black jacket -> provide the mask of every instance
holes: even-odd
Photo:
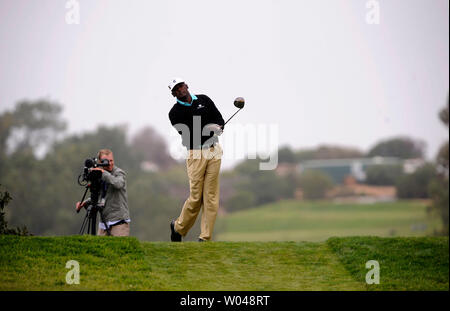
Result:
[[[217,141],[217,136],[214,136],[214,132],[207,133],[204,129],[205,125],[213,123],[223,126],[225,124],[221,114],[218,110],[213,101],[207,95],[196,95],[197,99],[192,101],[192,106],[187,106],[177,103],[173,106],[169,113],[169,117],[171,124],[175,127],[182,137],[182,143],[188,150],[193,149],[200,149],[202,145],[211,145]]]

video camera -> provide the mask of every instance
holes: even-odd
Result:
[[[96,235],[96,215],[98,211],[104,224],[102,210],[104,207],[104,199],[100,200],[101,196],[101,182],[102,172],[99,170],[92,170],[93,168],[102,167],[108,167],[110,164],[109,160],[105,159],[100,161],[96,158],[89,158],[85,160],[83,171],[78,177],[78,184],[87,188],[80,202],[83,202],[89,189],[90,195],[89,204],[85,205],[81,205],[77,210],[77,214],[83,206],[87,211],[87,213],[80,230],[80,234],[84,232],[87,223],[88,234]],[[107,230],[109,232],[108,227]]]
[[[108,167],[110,164],[108,159],[104,159],[100,161],[96,158],[89,158],[85,160],[85,162],[83,172],[83,174],[79,176],[79,178],[78,182],[81,186],[85,186],[87,184],[82,184],[82,182],[92,182],[99,181],[101,177],[101,171],[95,170],[91,170],[92,168],[103,167]],[[79,180],[82,175],[83,179],[81,181]]]

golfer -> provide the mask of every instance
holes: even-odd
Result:
[[[186,160],[187,172],[189,180],[190,190],[189,196],[185,202],[180,215],[176,220],[172,220],[170,224],[171,232],[171,241],[180,242],[194,224],[201,209],[202,212],[201,225],[201,231],[198,241],[202,242],[211,240],[219,204],[219,173],[223,151],[218,142],[218,137],[222,132],[224,125],[224,120],[212,100],[207,95],[195,95],[190,93],[187,85],[183,79],[177,78],[170,81],[169,88],[172,94],[177,100],[169,113],[170,122],[182,136],[182,144],[188,149],[188,156]]]

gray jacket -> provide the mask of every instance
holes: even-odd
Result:
[[[111,173],[105,170],[102,175],[102,181],[107,182],[107,189],[105,199],[105,206],[103,210],[103,214],[105,222],[111,221],[126,220],[130,218],[127,200],[126,183],[126,173],[121,169],[117,167],[114,167]]]

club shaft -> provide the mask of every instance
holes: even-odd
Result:
[[[224,124],[225,126],[239,111],[243,108],[241,108],[233,114]]]

